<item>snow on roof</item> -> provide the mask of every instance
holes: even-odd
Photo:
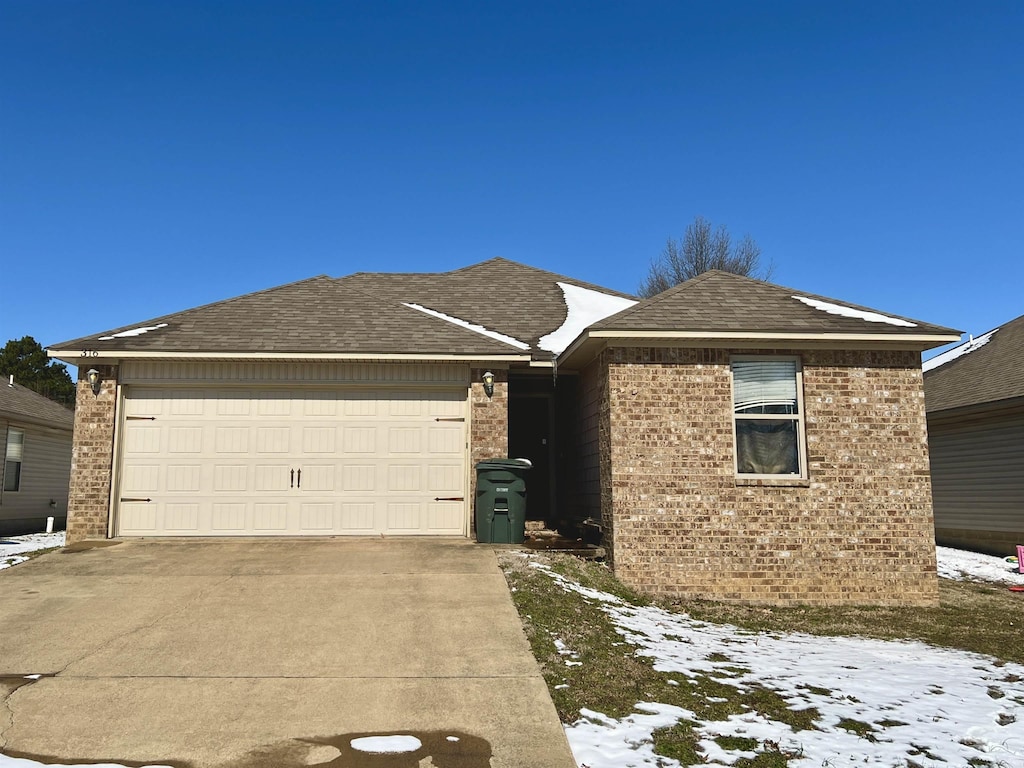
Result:
[[[861,319],[869,322],[882,323],[905,327],[916,327],[916,324],[899,318],[892,317],[878,313],[857,309],[794,294],[793,298],[809,306],[834,315]]]
[[[953,360],[976,350],[988,343],[999,328],[997,328],[977,337],[972,337],[967,341],[953,348],[931,358],[922,364],[922,371],[929,371],[939,367]]]
[[[567,309],[566,319],[559,328],[541,338],[537,344],[540,348],[558,355],[562,353],[588,326],[637,304],[636,301],[558,281],[557,285],[562,289]]]
[[[168,323],[160,323],[160,324],[149,326],[144,326],[105,336],[101,336],[98,340],[108,341],[118,338],[131,337],[138,336],[148,332],[166,327]]]
[[[517,339],[479,325],[412,303],[403,302],[403,306],[422,312],[483,335],[510,345],[522,350],[530,350],[529,345]]]

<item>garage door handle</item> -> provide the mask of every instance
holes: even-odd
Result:
[[[295,474],[295,470],[293,468],[290,472],[290,487],[294,487]]]
[[[122,497],[119,502],[150,502],[153,500],[149,498],[128,498]]]
[[[435,497],[434,501],[465,501],[464,497]]]
[[[465,417],[436,417],[435,420],[437,422],[465,422]]]
[[[301,470],[300,468],[297,472],[297,487],[301,489]]]

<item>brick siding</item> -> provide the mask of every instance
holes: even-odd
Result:
[[[472,369],[470,399],[471,408],[470,441],[471,480],[470,499],[475,501],[476,487],[476,477],[475,464],[486,459],[508,457],[508,372],[504,370],[483,369]],[[482,376],[488,370],[494,373],[494,391],[492,397],[488,397],[483,389]]]
[[[919,354],[905,351],[868,351],[636,348],[614,348],[604,351],[598,363],[607,381],[607,425],[601,424],[601,485],[607,537],[616,574],[625,582],[650,594],[772,604],[821,604],[936,605],[937,586],[924,402]],[[802,361],[809,480],[777,486],[738,481],[734,472],[730,354],[798,355]]]
[[[85,370],[80,368],[77,388],[72,453],[71,478],[69,492],[67,530],[67,543],[107,537],[109,516],[118,371],[117,366],[95,366],[102,376],[99,394],[94,394],[85,376]]]

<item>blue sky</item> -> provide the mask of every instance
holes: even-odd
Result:
[[[0,342],[27,335],[49,344],[314,275],[453,269],[498,255],[618,289],[633,292],[668,237],[679,237],[697,214],[755,239],[775,265],[774,282],[977,334],[1024,313],[1024,53],[1024,4],[923,2],[575,2],[50,2],[2,0],[0,15]]]

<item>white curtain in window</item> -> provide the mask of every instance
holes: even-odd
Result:
[[[797,395],[796,376],[796,361],[733,361],[732,366],[734,385],[734,409],[738,413],[748,409],[763,406],[792,406],[792,412],[796,412]]]

